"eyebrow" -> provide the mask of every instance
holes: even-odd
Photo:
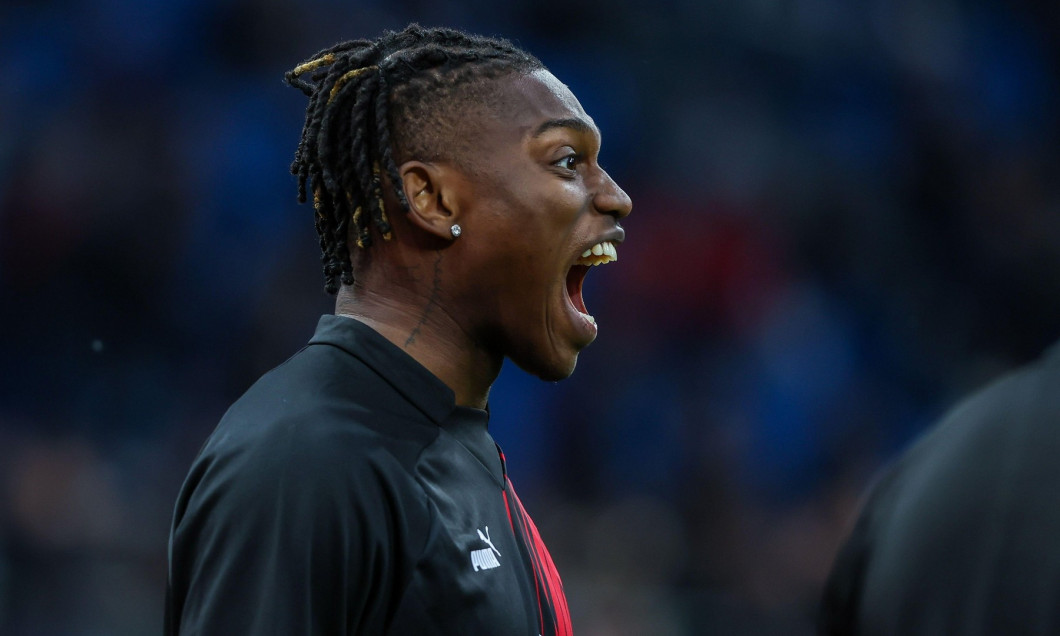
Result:
[[[574,130],[578,132],[589,134],[598,134],[595,127],[584,120],[579,118],[564,118],[562,119],[554,119],[546,121],[537,127],[532,134],[532,137],[538,137],[551,129],[560,128],[566,128]]]

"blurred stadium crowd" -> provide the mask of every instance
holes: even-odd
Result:
[[[177,489],[194,455],[225,409],[256,377],[302,346],[331,302],[324,292],[310,207],[295,205],[295,181],[287,172],[303,119],[304,98],[281,83],[283,72],[325,45],[418,21],[510,37],[538,56],[579,96],[604,133],[602,161],[635,200],[619,262],[591,274],[586,299],[602,330],[570,381],[549,385],[507,368],[492,393],[492,432],[506,451],[512,475],[563,573],[576,628],[582,636],[809,633],[816,595],[859,495],[872,473],[958,397],[1035,354],[1060,334],[1060,151],[1057,110],[1060,15],[1050,3],[967,0],[526,1],[152,0],[5,0],[0,9],[0,634],[137,636],[161,631],[168,526]]]

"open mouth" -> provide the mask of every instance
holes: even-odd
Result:
[[[566,279],[566,290],[571,303],[587,322],[596,325],[595,318],[587,312],[582,292],[584,280],[591,267],[608,263],[617,260],[617,251],[612,241],[604,241],[594,245],[582,253],[569,270]]]

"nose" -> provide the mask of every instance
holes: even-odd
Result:
[[[605,171],[601,169],[601,183],[593,199],[594,206],[600,213],[614,216],[618,221],[631,214],[632,202],[630,198],[625,192]]]

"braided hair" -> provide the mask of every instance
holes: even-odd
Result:
[[[401,32],[386,31],[379,39],[344,42],[323,50],[285,74],[286,81],[309,97],[304,128],[290,171],[298,177],[298,202],[305,202],[309,190],[313,195],[316,229],[319,233],[326,292],[334,295],[341,284],[353,284],[353,270],[347,238],[352,236],[359,250],[369,248],[374,234],[388,241],[393,235],[384,202],[383,185],[387,180],[402,213],[409,210],[396,165],[413,158],[428,161],[450,158],[459,135],[453,135],[469,107],[490,100],[489,80],[544,68],[540,61],[505,40],[473,35],[446,28],[423,28],[413,23]]]

